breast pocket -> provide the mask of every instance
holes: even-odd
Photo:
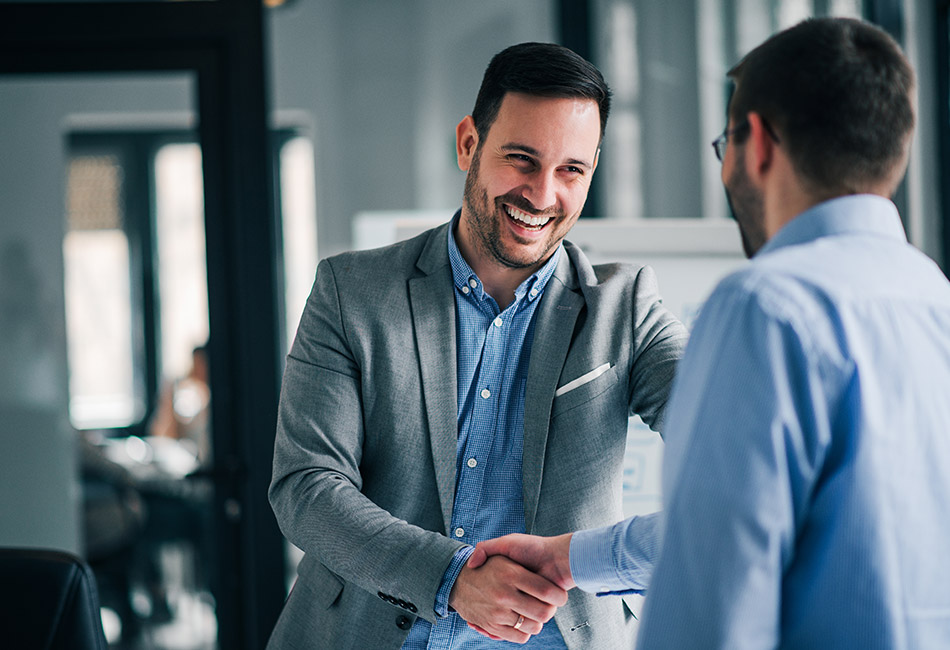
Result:
[[[600,395],[615,385],[619,378],[616,365],[604,364],[562,384],[557,390],[552,406],[552,418],[586,403]]]

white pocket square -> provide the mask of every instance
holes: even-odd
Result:
[[[606,363],[556,389],[555,394],[555,398],[594,380],[609,370],[613,365],[609,363]]]

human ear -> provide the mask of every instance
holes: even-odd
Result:
[[[745,149],[747,156],[751,157],[748,168],[758,175],[767,172],[772,165],[776,142],[760,114],[754,111],[748,113],[747,118],[749,126],[749,134]]]
[[[478,133],[471,115],[467,115],[457,126],[456,131],[456,140],[457,158],[459,169],[466,172],[470,168],[472,160],[478,144]]]

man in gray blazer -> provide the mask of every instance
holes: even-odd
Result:
[[[457,162],[467,174],[463,205],[452,221],[410,240],[377,250],[348,253],[322,260],[286,366],[281,397],[270,500],[285,536],[305,552],[298,578],[272,636],[271,648],[491,648],[510,640],[535,648],[630,648],[635,619],[624,601],[571,593],[499,555],[475,570],[465,566],[476,542],[516,531],[550,535],[607,524],[621,517],[621,473],[628,417],[635,412],[657,431],[661,424],[675,367],[685,345],[686,330],[662,305],[652,269],[627,265],[592,266],[581,251],[563,239],[580,215],[596,165],[609,109],[609,90],[597,69],[571,51],[556,45],[526,43],[503,50],[489,63],[473,112],[457,126]]]

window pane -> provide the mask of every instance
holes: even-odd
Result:
[[[155,198],[161,322],[161,357],[163,379],[173,381],[188,374],[192,364],[192,353],[195,347],[205,344],[209,333],[201,151],[196,143],[164,145],[155,155]]]
[[[317,261],[317,237],[313,148],[310,140],[304,137],[294,137],[282,146],[280,153],[280,184],[283,237],[286,319],[286,333],[288,345],[292,341],[313,282]]]
[[[603,147],[607,217],[632,219],[643,217],[702,217],[702,159],[698,156],[703,142],[700,114],[697,110],[702,90],[699,81],[709,58],[700,55],[701,40],[700,15],[708,5],[691,1],[645,2],[601,0],[595,4],[595,20],[606,37],[598,42],[597,61],[615,92],[615,100]]]
[[[70,160],[67,186],[67,217],[68,229],[63,246],[65,270],[65,298],[70,380],[69,418],[76,429],[84,429],[128,426],[143,415],[144,405],[135,393],[133,363],[129,242],[122,228],[122,170],[117,156],[75,156]]]
[[[862,0],[831,0],[829,8],[829,15],[858,18],[862,17]]]

